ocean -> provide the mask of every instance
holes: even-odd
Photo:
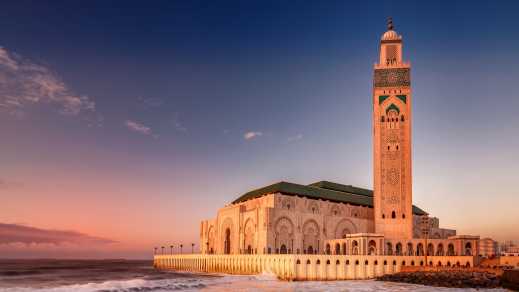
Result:
[[[439,288],[397,283],[381,282],[372,280],[358,281],[319,281],[289,282],[277,280],[273,275],[266,274],[251,276],[244,276],[209,274],[202,274],[167,271],[160,271],[153,269],[151,261],[111,260],[0,260],[0,291],[16,292],[49,291],[55,292],[68,291],[91,292],[89,291],[106,292],[177,291],[360,291],[364,292],[377,291],[416,291],[420,292],[437,291],[483,291],[472,289],[459,289]],[[486,291],[507,291],[500,289],[494,289]]]

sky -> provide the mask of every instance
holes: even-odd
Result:
[[[516,20],[518,1],[154,1],[150,2],[112,1],[21,1],[3,1],[0,15],[0,257],[121,258],[150,258],[154,247],[198,243],[200,221],[215,216],[217,209],[250,190],[281,181],[308,184],[322,179],[367,188],[372,188],[371,105],[373,64],[378,60],[378,44],[390,15],[404,42],[404,58],[412,63],[413,113],[413,203],[439,218],[442,227],[458,229],[458,234],[475,234],[500,240],[519,240],[519,192],[517,186],[519,167],[519,95],[516,88],[519,77],[519,27]]]

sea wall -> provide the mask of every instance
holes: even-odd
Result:
[[[195,254],[177,254],[173,255],[154,255],[154,267],[158,269],[166,269],[210,273],[249,274],[273,273],[279,278],[285,280],[337,280],[360,279],[369,279],[388,274],[400,272],[404,267],[425,265],[424,256],[376,256],[326,255],[286,254],[254,255],[217,255]],[[440,265],[444,266],[457,264],[472,267],[474,263],[474,258],[470,256],[429,256],[427,261],[434,266]]]

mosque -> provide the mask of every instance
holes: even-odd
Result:
[[[243,194],[228,205],[218,210],[216,218],[200,222],[200,248],[202,254],[316,254],[339,255],[446,256],[479,256],[479,236],[457,235],[456,230],[440,228],[438,218],[432,217],[424,210],[412,204],[412,115],[411,64],[403,61],[402,37],[393,29],[393,23],[389,19],[387,30],[381,37],[379,61],[374,65],[372,105],[373,159],[373,190],[327,181],[321,181],[305,185],[286,182],[280,182]]]

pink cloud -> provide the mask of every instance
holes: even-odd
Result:
[[[101,244],[106,244],[117,243],[114,240],[93,236],[74,231],[54,230],[44,229],[16,224],[12,224],[0,223],[0,244],[13,244],[17,243],[28,244],[51,244],[58,245],[67,243],[80,245]]]

